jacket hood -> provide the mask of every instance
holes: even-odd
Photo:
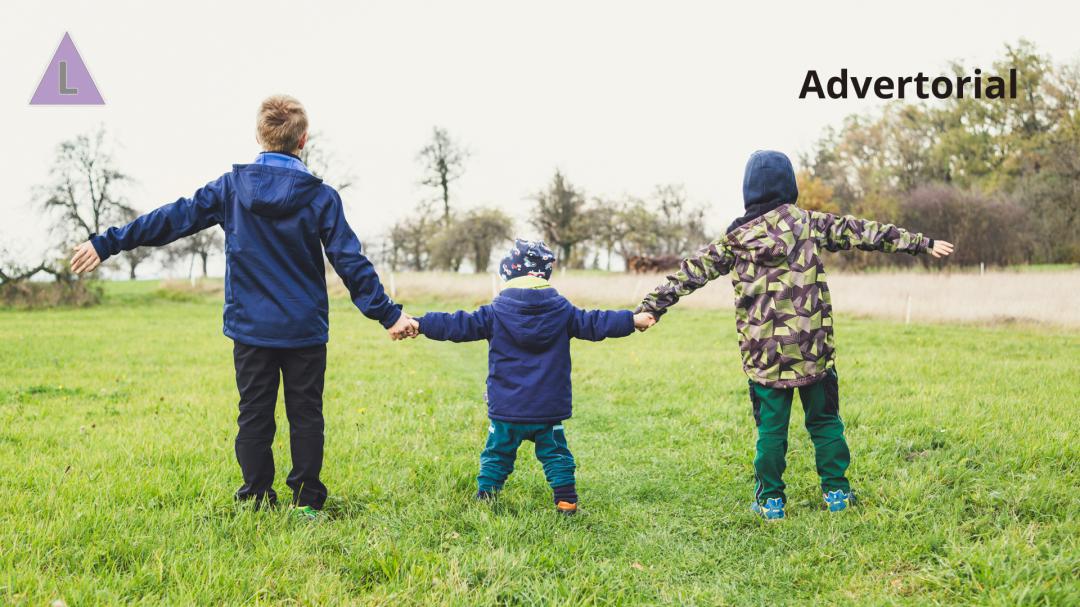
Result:
[[[274,218],[286,216],[293,213],[313,200],[318,189],[322,184],[322,180],[303,171],[261,164],[248,164],[246,165],[234,165],[233,171],[240,201],[243,206],[257,215]]]
[[[744,172],[743,191],[745,214],[732,222],[727,231],[729,233],[740,226],[784,204],[795,204],[798,198],[798,190],[794,171],[788,156],[778,151],[765,150],[754,152],[749,159]]]
[[[532,352],[541,352],[548,349],[561,337],[565,335],[568,329],[568,315],[570,303],[553,288],[533,289],[507,288],[493,300],[492,307],[496,314],[496,321],[507,327],[506,334],[524,350]]]
[[[748,161],[745,169],[743,187],[744,205],[746,209],[760,205],[770,205],[779,206],[780,204],[795,203],[798,197],[798,190],[792,165],[788,157],[780,152],[768,150],[754,152]]]

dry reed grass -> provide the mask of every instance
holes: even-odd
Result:
[[[838,313],[904,322],[907,316],[909,296],[911,322],[1034,323],[1080,327],[1080,269],[1020,272],[1002,271],[947,273],[898,272],[831,274],[829,280],[834,306]],[[557,272],[552,281],[556,288],[579,306],[631,307],[647,292],[664,279],[662,275],[609,274],[596,272]],[[397,301],[431,300],[480,303],[490,300],[496,284],[490,274],[475,275],[403,272],[392,276]],[[725,278],[714,282],[680,302],[681,307],[703,309],[731,309],[733,304],[731,283]],[[337,278],[328,281],[335,296],[344,294],[344,289]],[[384,282],[389,288],[390,276],[384,271]]]

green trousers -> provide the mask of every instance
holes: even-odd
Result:
[[[835,370],[830,370],[823,380],[797,389],[805,412],[805,426],[811,437],[815,450],[816,465],[823,492],[840,489],[850,492],[850,485],[845,475],[850,462],[850,454],[844,435],[844,427],[839,414],[838,384]],[[750,380],[750,395],[758,436],[754,463],[756,483],[755,498],[762,505],[767,499],[779,497],[786,502],[785,487],[782,477],[786,467],[786,455],[788,444],[788,429],[795,388],[782,389],[766,387]]]
[[[490,420],[488,438],[480,459],[480,472],[478,478],[478,487],[480,491],[491,492],[500,490],[513,470],[518,448],[523,441],[532,441],[535,446],[535,455],[541,463],[549,485],[554,489],[575,484],[575,461],[567,446],[563,424],[527,424]]]

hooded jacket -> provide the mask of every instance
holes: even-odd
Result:
[[[418,319],[421,333],[433,340],[460,342],[489,340],[487,391],[488,410],[490,419],[519,423],[556,423],[571,417],[572,405],[570,338],[594,341],[630,335],[634,331],[633,314],[630,310],[607,311],[578,309],[541,278],[527,277],[513,280],[489,305],[482,306],[474,312],[429,313]],[[526,288],[515,288],[522,284],[531,285]]]
[[[742,224],[680,264],[680,269],[646,297],[636,311],[650,312],[658,319],[677,301],[718,277],[732,272],[737,328],[744,371],[752,381],[774,388],[789,388],[816,383],[835,365],[834,354],[832,307],[821,252],[857,249],[915,254],[925,252],[933,241],[918,233],[912,233],[893,225],[802,209],[792,204],[782,204]],[[785,182],[795,183],[789,164],[790,179],[771,171],[759,171],[748,165],[745,192],[776,192]]]
[[[255,164],[234,165],[232,171],[201,188],[190,198],[183,198],[152,211],[120,228],[113,227],[90,240],[101,259],[144,245],[160,246],[214,226],[221,226],[225,236],[225,263],[223,334],[244,345],[279,348],[297,348],[325,344],[328,340],[328,304],[323,251],[345,284],[355,305],[368,317],[388,328],[398,320],[401,308],[388,298],[370,261],[363,255],[361,245],[345,218],[341,199],[335,190],[308,172],[299,160],[275,162],[276,154],[263,154]]]

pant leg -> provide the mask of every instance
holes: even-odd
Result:
[[[786,467],[786,454],[788,446],[788,429],[793,393],[793,389],[783,389],[771,388],[749,381],[749,390],[758,434],[754,464],[756,484],[755,491],[755,499],[762,504],[769,498],[782,498],[786,503],[785,486],[782,477]]]
[[[241,500],[254,499],[260,505],[264,499],[273,504],[276,500],[276,495],[272,487],[275,473],[272,445],[276,429],[274,415],[279,383],[279,361],[275,350],[234,343],[234,362],[239,396],[238,432],[235,444],[236,457],[242,472],[244,483],[236,493],[236,498]]]
[[[523,437],[514,424],[497,420],[489,420],[489,430],[486,445],[480,457],[480,471],[477,479],[478,483],[478,490],[484,492],[491,492],[500,490],[513,470],[517,452]]]
[[[290,428],[290,444],[292,467],[287,479],[287,485],[293,490],[293,503],[299,506],[310,506],[316,509],[322,509],[327,496],[327,489],[320,479],[324,449],[323,393],[326,364],[326,345],[286,350],[281,351],[285,406]]]
[[[823,492],[840,489],[846,492],[851,490],[845,474],[850,462],[850,452],[844,436],[844,427],[839,414],[838,383],[835,370],[830,370],[824,379],[814,384],[800,388],[800,396],[805,412],[805,425],[810,435],[815,448],[816,465]]]
[[[545,425],[533,433],[531,437],[535,444],[535,452],[537,459],[541,462],[546,478],[556,495],[556,502],[561,495],[572,503],[576,503],[575,478],[576,465],[572,454],[568,448],[563,424]]]

